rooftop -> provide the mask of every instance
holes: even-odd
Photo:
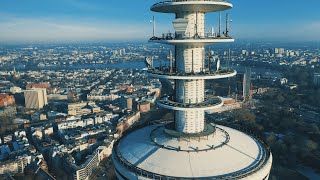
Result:
[[[122,138],[116,143],[114,152],[119,161],[132,170],[136,171],[137,174],[146,174],[150,177],[154,176],[170,178],[181,177],[188,179],[197,178],[201,178],[210,179],[214,178],[229,179],[239,179],[255,173],[265,168],[270,170],[272,158],[269,149],[260,141],[240,131],[223,126],[217,126],[218,130],[216,131],[215,138],[201,139],[179,140],[166,137],[165,135],[157,136],[158,141],[161,145],[152,142],[151,133],[161,125],[154,125],[137,130]],[[178,148],[162,148],[163,145],[170,147],[180,147]],[[193,149],[204,149],[204,151],[197,151]],[[192,151],[181,151],[188,149]],[[219,148],[209,148],[213,146]]]

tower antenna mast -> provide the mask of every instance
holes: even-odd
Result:
[[[221,12],[219,12],[219,28],[218,37],[221,37]]]
[[[155,23],[155,16],[153,16],[153,21],[152,19],[153,27],[153,37],[155,37],[156,24]]]
[[[229,35],[228,36],[229,32],[229,26],[228,28],[229,24],[229,15],[227,12],[226,17],[226,29],[225,36],[228,37]]]
[[[170,62],[168,63],[170,63],[169,68],[170,68],[169,72],[172,73],[173,71],[173,57],[172,50],[170,50],[169,53],[169,58]]]

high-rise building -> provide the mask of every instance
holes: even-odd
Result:
[[[219,108],[223,106],[223,101],[218,97],[205,97],[205,80],[221,79],[235,76],[237,72],[231,69],[220,66],[214,69],[210,67],[210,59],[205,59],[205,45],[214,43],[231,42],[235,41],[229,36],[228,15],[226,19],[226,28],[222,34],[221,25],[217,34],[205,33],[205,14],[211,12],[218,12],[230,9],[234,6],[225,0],[173,0],[156,3],[151,7],[151,11],[175,14],[176,19],[172,22],[176,33],[163,34],[160,38],[153,35],[149,42],[168,44],[175,46],[175,61],[170,61],[169,67],[149,67],[148,72],[151,77],[162,79],[168,79],[174,81],[174,89],[173,93],[162,98],[157,102],[160,107],[174,111],[174,121],[163,124],[155,124],[131,131],[118,140],[114,145],[112,156],[117,177],[121,180],[130,179],[235,179],[248,179],[261,180],[268,179],[272,163],[272,155],[268,148],[262,141],[244,132],[222,125],[205,123],[205,111]]]
[[[237,74],[237,89],[238,95],[240,95],[242,97],[244,101],[248,101],[252,98],[251,95],[251,69],[249,68],[245,68],[245,72]]]
[[[313,81],[315,86],[320,86],[320,73],[315,73],[314,76],[314,80]]]
[[[119,50],[119,54],[120,56],[124,56],[126,53],[126,52],[124,48]]]
[[[121,99],[121,107],[125,109],[133,110],[133,101],[132,97],[130,97],[122,96]]]
[[[284,53],[285,55],[285,49],[283,48],[279,48],[279,54],[283,55]]]
[[[244,89],[244,93],[243,95],[246,101],[248,101],[252,98],[251,95],[252,97],[251,92],[251,68],[246,68],[245,70],[244,81],[244,85],[243,83]]]
[[[46,89],[38,88],[33,88],[35,89],[31,89],[24,91],[25,100],[25,104],[26,108],[35,109],[41,109],[46,105],[48,104],[47,98],[47,94]]]

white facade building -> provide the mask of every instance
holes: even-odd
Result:
[[[25,101],[26,108],[35,109],[41,109],[46,105],[48,104],[47,95],[46,89],[39,88],[36,88],[32,89],[24,91]]]
[[[28,155],[18,156],[15,160],[12,160],[0,162],[0,174],[13,174],[24,173],[27,165],[28,166],[31,162],[31,159],[32,157]]]
[[[19,87],[13,86],[15,87],[11,87],[10,90],[10,91],[12,94],[21,93],[22,89]]]

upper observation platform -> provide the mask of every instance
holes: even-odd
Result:
[[[150,38],[149,42],[159,43],[163,44],[178,45],[186,45],[190,44],[195,45],[204,45],[208,44],[217,43],[234,42],[235,40],[231,37],[228,35],[222,34],[224,35],[219,35],[216,33],[212,34],[212,33],[199,34],[192,36],[185,34],[181,36],[182,35],[177,35],[173,33],[166,33],[162,34],[162,37],[154,37]]]
[[[232,8],[233,6],[232,4],[225,0],[173,0],[169,1],[164,1],[154,4],[151,8],[152,11],[166,13],[170,13],[189,12],[215,12],[224,11]]]
[[[223,69],[219,71],[213,72],[208,71],[196,73],[176,73],[174,68],[172,72],[170,72],[170,67],[160,67],[158,68],[149,68],[147,72],[150,77],[162,79],[181,80],[207,80],[220,79],[229,78],[235,76],[237,73],[238,72],[232,69]]]

